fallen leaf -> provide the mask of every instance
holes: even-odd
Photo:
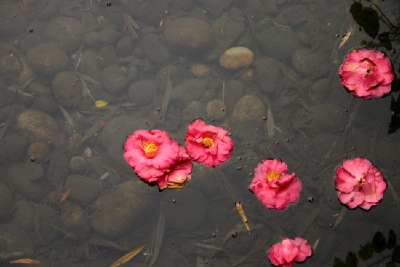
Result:
[[[26,258],[22,258],[20,259],[15,260],[9,262],[11,263],[14,264],[40,264],[41,262],[37,260]]]
[[[137,254],[141,252],[145,245],[142,246],[126,254],[120,258],[115,261],[110,267],[117,267],[127,262],[137,255]]]
[[[242,205],[239,201],[235,201],[235,205],[238,212],[248,232],[250,235],[250,229],[247,217],[243,209]]]

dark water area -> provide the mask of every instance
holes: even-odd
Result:
[[[399,84],[400,58],[400,3],[396,0],[377,1],[203,0],[81,0],[77,1],[43,0],[2,0],[0,4],[0,202],[0,266],[26,266],[9,262],[26,258],[39,261],[41,266],[108,266],[127,253],[144,246],[133,258],[121,266],[199,267],[204,266],[271,266],[267,253],[271,246],[285,238],[303,237],[313,248],[313,254],[301,266],[399,266],[400,206],[400,132]],[[188,125],[197,118],[228,131],[235,147],[229,160],[218,167],[208,168],[194,162],[191,181],[181,189],[159,189],[142,181],[123,159],[123,146],[127,136],[140,129],[162,129],[183,146]],[[390,58],[395,76],[391,93],[379,99],[354,98],[341,84],[338,70],[349,51],[361,47],[380,50]],[[357,157],[367,158],[381,171],[387,184],[382,201],[368,211],[348,208],[340,203],[334,181],[336,168],[345,160]],[[300,180],[303,188],[299,200],[284,210],[267,209],[248,188],[257,164],[266,159],[281,159]],[[235,206],[236,200],[241,202],[250,228],[250,235]],[[241,47],[231,55],[223,52],[232,47]],[[220,59],[224,53],[229,64]],[[393,258],[397,263],[386,265]]]

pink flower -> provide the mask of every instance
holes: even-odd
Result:
[[[124,157],[128,163],[142,179],[150,183],[157,181],[164,173],[166,169],[174,164],[180,148],[177,142],[170,139],[170,138],[166,132],[161,130],[156,129],[151,131],[143,130],[138,130],[128,137],[125,143],[124,148],[125,152]]]
[[[285,209],[291,203],[295,203],[299,198],[302,188],[302,184],[295,174],[296,173],[287,174],[288,169],[286,163],[276,159],[265,160],[261,163],[259,163],[255,170],[255,175],[250,184],[250,189],[267,208],[281,210]]]
[[[137,174],[142,179],[148,183],[157,183],[160,189],[171,188],[181,188],[191,179],[192,164],[191,160],[185,149],[179,145],[176,141],[171,139],[165,131],[156,129],[151,131],[143,130],[138,130],[128,137],[124,146],[124,158]]]
[[[164,175],[157,180],[158,185],[161,190],[167,188],[179,189],[183,187],[191,178],[192,166],[192,162],[189,156],[184,148],[180,146],[178,156],[176,160],[173,165],[164,170]]]
[[[361,49],[356,49],[349,53],[340,67],[338,72],[341,77],[341,84],[345,87],[356,97],[373,98],[379,98],[391,91],[391,82],[393,81],[394,77],[390,60],[381,52],[377,50]]]
[[[297,237],[293,240],[288,238],[284,239],[281,243],[277,243],[271,246],[268,252],[268,257],[272,264],[276,266],[290,267],[293,266],[294,262],[302,262],[306,260],[306,258],[312,255],[312,249],[310,245],[307,240]]]
[[[341,203],[346,204],[349,208],[353,209],[359,206],[362,209],[368,210],[373,206],[378,205],[383,196],[383,194],[386,189],[386,184],[381,172],[367,159],[363,158],[352,158],[354,159],[345,160],[341,166],[337,168],[335,179],[334,178],[336,189],[339,191],[338,196]]]
[[[194,161],[202,163],[205,167],[211,167],[218,166],[229,159],[234,146],[233,142],[228,135],[228,132],[221,128],[212,125],[208,125],[201,119],[197,119],[189,125],[188,130],[185,136],[186,144],[186,149],[189,155]]]

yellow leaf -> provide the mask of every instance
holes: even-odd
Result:
[[[108,102],[104,100],[98,100],[96,101],[95,102],[95,106],[98,108],[102,108],[107,106],[108,104]]]
[[[110,267],[117,267],[127,262],[137,255],[137,254],[141,252],[145,245],[142,246],[126,254],[120,258],[115,261]]]

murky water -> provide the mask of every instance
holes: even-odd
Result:
[[[266,255],[270,246],[286,237],[307,239],[313,247],[313,254],[303,266],[333,266],[336,258],[345,259],[349,252],[359,253],[360,247],[383,237],[392,241],[366,260],[358,255],[359,266],[383,266],[392,257],[394,240],[400,235],[399,201],[400,187],[398,113],[398,79],[389,95],[380,99],[365,100],[353,97],[341,85],[337,71],[347,53],[357,47],[374,44],[391,59],[395,74],[399,78],[399,3],[395,0],[376,3],[360,2],[380,16],[378,37],[374,39],[354,20],[350,10],[352,1],[294,1],[230,0],[179,1],[165,0],[105,1],[12,0],[0,2],[0,147],[1,167],[0,190],[0,262],[6,263],[23,257],[38,260],[45,266],[109,266],[121,256],[144,245],[144,249],[123,266],[272,266]],[[123,159],[123,145],[127,136],[137,129],[163,129],[183,146],[188,124],[199,117],[228,131],[235,145],[231,159],[220,166],[210,169],[194,163],[191,181],[181,190],[166,189],[162,191],[141,181]],[[368,211],[359,209],[351,210],[340,204],[333,180],[336,169],[346,158],[367,157],[383,174],[388,186],[382,202]],[[277,158],[287,163],[290,172],[295,172],[304,186],[299,201],[282,211],[266,209],[248,189],[256,165],[266,158]],[[220,66],[219,57],[229,47],[247,47],[255,57],[249,66],[245,54],[232,64],[238,67]],[[235,201],[241,201],[250,226],[250,235],[235,207]],[[390,34],[397,29],[397,36]]]

